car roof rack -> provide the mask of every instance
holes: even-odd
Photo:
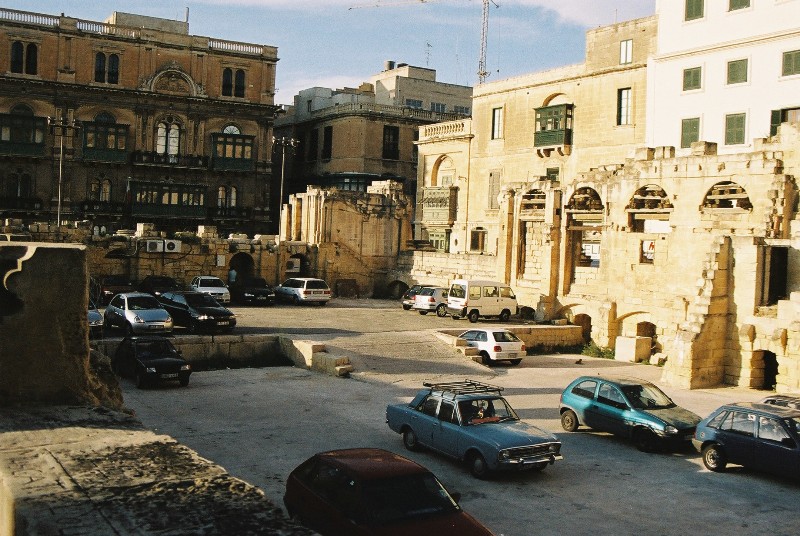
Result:
[[[496,386],[472,380],[465,380],[464,381],[437,383],[432,383],[424,382],[423,386],[428,387],[433,391],[440,391],[450,393],[454,395],[468,394],[495,393],[500,394],[504,387]]]

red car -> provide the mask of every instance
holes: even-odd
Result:
[[[457,502],[459,494],[451,495],[431,472],[417,463],[397,454],[381,449],[361,448],[318,453],[296,468],[287,479],[284,503],[289,515],[324,536],[339,535],[405,536],[410,535],[492,536],[492,532],[460,508]]]

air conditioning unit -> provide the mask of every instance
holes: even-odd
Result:
[[[301,258],[291,258],[287,260],[286,267],[286,273],[299,273],[301,265]]]
[[[146,240],[146,251],[150,253],[155,252],[164,252],[164,240]]]
[[[164,240],[164,251],[172,253],[180,253],[182,244],[181,240]]]

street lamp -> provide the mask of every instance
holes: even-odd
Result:
[[[277,145],[281,147],[281,175],[280,186],[279,211],[279,234],[282,226],[282,217],[283,195],[285,175],[285,157],[287,146],[291,151],[298,146],[299,140],[289,137],[279,137],[281,138],[272,137],[273,145]]]
[[[59,158],[58,188],[57,211],[57,227],[59,232],[62,224],[61,211],[62,213],[62,188],[64,160],[64,138],[68,130],[79,130],[80,124],[73,119],[63,116],[60,118],[47,117],[47,122],[55,136],[55,129],[60,129]]]

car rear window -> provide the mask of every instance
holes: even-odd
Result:
[[[506,331],[496,331],[492,333],[493,337],[496,342],[516,342],[520,340],[516,335],[510,332]]]
[[[328,285],[322,280],[308,280],[306,286],[307,289],[328,289]]]
[[[459,284],[455,284],[450,287],[449,293],[449,297],[461,299],[466,297],[466,290],[464,286]]]
[[[225,287],[224,283],[220,279],[216,278],[204,278],[199,281],[199,286],[206,287]]]

